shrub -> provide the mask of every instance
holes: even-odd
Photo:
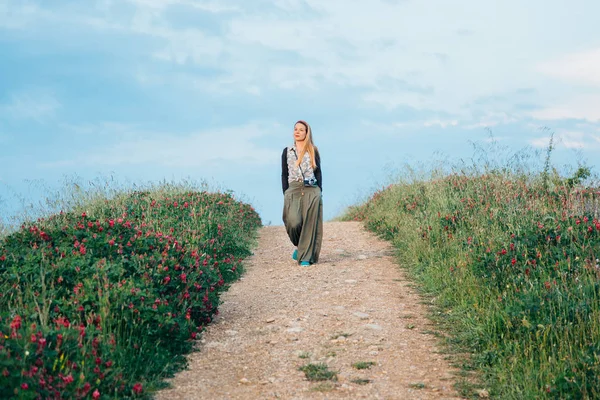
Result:
[[[179,193],[136,192],[90,204],[87,210],[62,213],[26,225],[0,240],[0,397],[38,398],[127,397],[145,396],[160,384],[160,380],[185,365],[183,355],[192,348],[193,341],[218,311],[219,294],[242,274],[242,259],[248,255],[261,220],[250,206],[237,201],[227,194],[188,191]]]
[[[326,380],[337,381],[337,372],[329,370],[329,368],[326,364],[322,363],[315,364],[311,363],[300,367],[299,370],[305,373],[305,377],[310,381],[328,381]]]
[[[350,220],[360,216],[366,227],[398,246],[401,261],[421,284],[425,292],[435,297],[450,331],[454,334],[450,342],[474,357],[469,361],[479,367],[491,393],[501,398],[600,398],[600,249],[600,224],[596,207],[600,192],[573,187],[575,180],[561,180],[562,184],[550,187],[540,174],[514,174],[509,171],[489,171],[477,174],[456,173],[421,181],[394,184],[375,193],[366,203],[352,208],[343,218]],[[574,175],[576,179],[584,178],[583,170]]]

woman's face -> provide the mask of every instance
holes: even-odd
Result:
[[[295,141],[304,141],[306,138],[307,134],[306,127],[301,123],[297,123],[294,128],[294,137]]]

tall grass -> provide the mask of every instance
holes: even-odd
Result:
[[[1,238],[7,235],[10,231],[10,230],[6,222],[5,223],[1,217],[0,220],[0,238]]]
[[[421,175],[409,172],[395,183],[378,191],[364,203],[348,209],[341,219],[363,221],[366,227],[393,243],[398,250],[400,262],[434,301],[441,322],[449,334],[448,343],[463,357],[460,363],[479,372],[480,381],[493,397],[508,399],[531,399],[546,398],[567,399],[600,398],[600,224],[597,205],[600,192],[582,186],[590,171],[582,165],[568,177],[561,176],[548,163],[552,150],[551,144],[546,153],[532,156],[522,153],[491,161],[486,152],[480,153],[471,166],[463,163],[451,171],[446,167]],[[474,393],[465,388],[465,396]]]
[[[208,191],[188,183],[174,184],[165,182],[141,188],[116,188],[108,184],[85,188],[75,182],[70,182],[71,191],[58,191],[48,197],[44,207],[55,212],[35,220],[30,216],[41,214],[39,210],[24,217],[21,227],[0,238],[0,397],[5,398],[111,398],[146,397],[163,385],[161,381],[185,365],[184,354],[192,349],[193,342],[218,311],[219,295],[243,273],[243,259],[251,254],[261,222],[255,210],[229,193]]]

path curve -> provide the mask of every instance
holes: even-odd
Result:
[[[426,308],[394,260],[390,245],[369,233],[357,222],[326,222],[324,226],[324,237],[320,263],[310,267],[299,267],[290,257],[293,248],[282,226],[261,228],[258,248],[253,256],[247,259],[245,276],[222,295],[220,314],[204,333],[196,352],[189,355],[189,367],[170,380],[172,387],[158,392],[156,399],[455,399],[460,398],[452,387],[455,378],[434,337],[425,332],[434,328],[426,317]],[[339,375],[336,382],[310,382],[298,368],[309,363],[324,363]],[[352,366],[358,362],[375,362],[370,368],[359,370]]]

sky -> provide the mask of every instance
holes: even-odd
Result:
[[[281,152],[292,143],[293,124],[300,118],[309,121],[322,158],[324,217],[330,220],[386,183],[407,164],[425,166],[477,157],[474,144],[488,145],[492,137],[497,146],[514,151],[544,152],[553,133],[556,147],[551,160],[557,165],[574,165],[583,161],[598,173],[600,142],[600,2],[593,0],[369,0],[85,0],[0,0],[0,219],[18,215],[24,204],[39,202],[50,191],[75,176],[87,183],[101,177],[132,183],[190,180],[210,183],[213,187],[231,191],[257,209],[265,225],[282,225]]]

